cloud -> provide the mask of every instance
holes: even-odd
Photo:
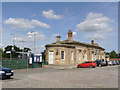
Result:
[[[15,37],[14,40],[20,42],[33,42],[34,40],[34,36],[31,32],[31,35],[29,31],[28,34],[27,32],[28,36],[25,36],[21,37],[23,36],[19,37]],[[45,40],[45,35],[41,32],[35,32],[35,39],[36,41],[41,40],[39,41]]]
[[[112,31],[112,29],[109,25],[110,22],[112,22],[114,21],[100,13],[91,13],[93,12],[89,13],[86,17],[86,19],[84,19],[84,21],[76,25],[76,30],[82,32],[80,31],[87,32],[99,32],[102,31],[100,32],[105,31],[107,32]]]
[[[48,10],[50,11],[42,11],[42,15],[47,18],[49,19],[53,19],[58,20],[64,18],[60,15],[58,15],[54,14],[54,11],[52,10]]]
[[[4,45],[0,43],[0,48],[4,46]]]
[[[35,17],[36,15],[37,14],[33,14],[29,17]]]
[[[73,36],[75,36],[76,38],[77,34],[76,32],[75,32],[73,32]]]
[[[95,40],[93,39],[98,40],[105,40],[106,39],[105,35],[101,34],[96,34],[88,36],[89,38]]]
[[[55,37],[59,35],[60,34],[52,34],[53,37]]]
[[[38,20],[34,20],[34,19],[31,21],[27,19],[19,18],[10,18],[6,20],[5,19],[4,24],[8,25],[13,29],[24,29],[22,30],[32,29],[36,27],[50,28],[50,25],[47,24],[39,21]]]

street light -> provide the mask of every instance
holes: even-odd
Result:
[[[10,34],[12,37],[13,43],[13,47],[15,44],[14,39],[14,35],[16,34]]]
[[[13,44],[13,49],[12,47],[13,54],[13,58],[14,56],[14,46],[15,44],[14,39],[14,35],[16,34],[9,34],[12,36]]]
[[[36,44],[35,34],[37,34],[37,32],[32,31],[27,33],[28,34],[33,34],[34,36],[34,55],[36,51],[35,50],[35,42]]]

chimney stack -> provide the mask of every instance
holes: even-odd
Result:
[[[57,42],[60,42],[60,37],[61,39],[60,35],[55,36],[57,37]]]
[[[68,40],[73,40],[72,31],[73,30],[69,30],[68,35]]]
[[[94,44],[94,40],[91,40],[91,44]]]

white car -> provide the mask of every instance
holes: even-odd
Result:
[[[106,61],[109,63],[107,64],[111,66],[112,64],[112,62],[110,61]]]

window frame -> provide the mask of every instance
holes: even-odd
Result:
[[[78,56],[78,60],[81,60],[81,51],[79,51]]]
[[[71,51],[71,61],[73,61],[73,51]]]
[[[65,51],[61,51],[61,60],[65,60]],[[64,57],[62,59],[62,52],[64,52]]]

